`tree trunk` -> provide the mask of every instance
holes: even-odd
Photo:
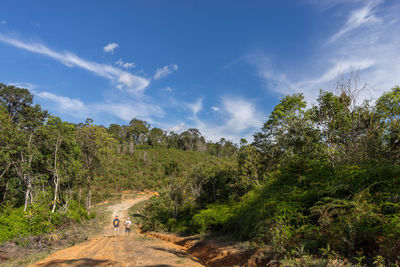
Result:
[[[54,213],[56,207],[57,201],[58,192],[59,186],[59,179],[58,175],[53,175],[55,176],[54,179],[55,187],[54,198],[53,202],[52,213]]]
[[[3,198],[3,203],[6,199],[8,188],[9,181],[7,180],[4,192],[3,196],[2,200]]]
[[[29,199],[31,196],[31,188],[32,190],[31,180],[29,176],[26,181],[27,181],[27,188],[25,194],[25,200],[24,207],[24,211],[26,211],[28,205]],[[26,176],[25,174],[24,176]]]
[[[53,202],[52,213],[54,213],[56,207],[57,201],[58,192],[59,186],[59,178],[57,166],[57,161],[58,149],[61,143],[62,142],[58,139],[56,143],[54,159],[54,165],[53,170],[54,174],[53,177],[53,181],[55,185],[54,198]]]
[[[177,219],[178,213],[178,209],[177,204],[174,204],[174,208],[173,217],[175,219]]]
[[[91,204],[91,199],[92,195],[91,188],[89,185],[88,189],[88,193],[86,201],[86,208],[89,214],[90,214]]]
[[[1,172],[0,178],[2,178],[8,170],[10,168],[11,164],[10,162],[2,173]]]
[[[132,138],[129,142],[129,151],[130,155],[132,155],[134,150],[134,144]]]

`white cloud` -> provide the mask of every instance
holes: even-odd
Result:
[[[166,77],[174,72],[178,70],[178,65],[176,64],[170,64],[172,65],[167,65],[161,68],[157,68],[157,69],[154,75],[154,79],[156,79],[156,80],[161,78]]]
[[[115,83],[119,89],[125,89],[130,92],[137,92],[142,91],[147,88],[150,83],[148,79],[141,77],[119,69],[110,65],[102,64],[95,62],[85,60],[70,52],[57,52],[40,43],[25,42],[5,36],[0,33],[0,42],[6,43],[15,47],[35,53],[47,56],[60,62],[69,67],[73,67],[76,66],[91,72],[97,75],[108,79]]]
[[[213,106],[212,105],[211,109],[216,112],[220,110],[220,108]]]
[[[372,1],[370,2],[369,2],[363,7],[359,9],[352,11],[345,24],[338,32],[331,37],[330,42],[333,42],[337,40],[342,36],[351,31],[365,24],[370,24],[377,23],[381,22],[381,19],[377,18],[373,12],[373,8],[381,2],[382,1]]]
[[[228,140],[238,143],[241,137],[245,137],[251,140],[253,132],[261,128],[264,120],[266,119],[264,115],[257,111],[256,105],[250,101],[239,97],[223,97],[221,108],[219,108],[219,112],[224,115],[223,121],[219,123],[215,123],[215,121],[206,121],[201,119],[196,116],[192,117],[194,124],[189,127],[189,129],[193,127],[199,129],[201,133],[205,136],[207,140],[217,141],[223,137]],[[193,112],[198,111],[194,108]]]
[[[164,90],[168,92],[172,92],[172,88],[169,86],[165,87]]]
[[[122,65],[124,68],[131,68],[135,67],[135,63],[131,62],[127,62]]]
[[[121,58],[119,60],[114,63],[116,64],[123,67],[127,69],[129,68],[133,68],[136,67],[135,63],[131,62],[123,62]]]
[[[7,24],[7,21],[3,20],[2,19],[1,24]]]
[[[184,124],[183,122],[179,124],[172,127],[168,129],[169,132],[173,132],[177,133],[182,132],[185,128],[185,122]]]
[[[108,101],[104,103],[100,103],[91,105],[92,108],[98,112],[104,112],[115,116],[119,118],[124,121],[128,122],[134,118],[140,118],[150,122],[152,121],[151,117],[155,116],[157,117],[161,117],[164,115],[164,111],[159,107],[153,103],[149,103],[142,100],[135,99],[135,100],[119,102],[113,101]]]
[[[283,95],[297,93],[303,93],[308,103],[315,102],[320,90],[335,90],[339,76],[360,68],[361,82],[367,82],[370,90],[364,92],[360,97],[359,101],[372,98],[376,99],[385,91],[400,83],[400,35],[392,34],[400,29],[400,22],[398,18],[400,11],[400,5],[392,5],[384,6],[380,5],[381,1],[363,1],[364,6],[360,9],[359,5],[350,13],[346,23],[325,42],[325,46],[313,57],[302,61],[300,65],[294,67],[295,71],[279,70],[268,57],[259,53],[246,57],[246,61],[256,67],[258,75],[264,80],[267,88]],[[341,4],[346,5],[347,1]]]
[[[75,99],[63,96],[59,96],[49,92],[36,92],[34,93],[38,98],[42,100],[57,111],[58,112],[62,114],[67,114],[76,117],[80,118],[84,118],[88,113],[88,109],[83,102],[77,99]]]
[[[14,86],[18,88],[22,88],[30,90],[31,92],[35,92],[34,90],[37,86],[35,84],[27,82],[10,82],[7,84]]]
[[[303,2],[306,4],[310,4],[317,8],[320,12],[324,12],[332,8],[334,8],[340,6],[351,4],[356,5],[360,3],[365,3],[366,0],[307,0]],[[346,9],[345,7],[344,10],[348,10],[349,9],[346,5]]]
[[[71,116],[83,120],[88,117],[97,118],[102,118],[107,115],[118,118],[128,123],[133,118],[140,118],[152,123],[152,117],[160,117],[164,116],[164,111],[158,106],[142,97],[118,99],[111,97],[105,101],[99,102],[85,103],[81,100],[59,95],[49,92],[43,91],[39,92],[35,90],[30,90],[38,100],[41,105],[46,108],[57,113]]]
[[[186,106],[192,111],[193,115],[193,116],[197,116],[198,112],[202,110],[203,106],[202,105],[202,99],[200,98],[193,103],[185,103]]]
[[[119,45],[117,43],[113,42],[114,43],[110,43],[103,48],[105,50],[103,51],[107,53],[109,52],[113,53],[115,49],[119,47]]]
[[[223,132],[230,133],[235,136],[250,128],[260,128],[262,124],[264,116],[257,112],[256,105],[247,100],[239,98],[233,98],[225,97],[222,101],[222,109],[227,112],[230,118],[226,123],[226,124],[221,126],[220,128]]]

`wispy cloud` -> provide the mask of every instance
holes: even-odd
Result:
[[[1,23],[2,24],[7,24],[7,21],[6,20],[2,20]]]
[[[203,106],[202,102],[203,100],[204,99],[200,98],[193,103],[187,103],[185,104],[191,111],[194,117],[196,117],[198,113],[202,110]]]
[[[307,0],[303,3],[310,4],[315,7],[321,12],[324,12],[332,8],[345,5],[352,4],[356,4],[365,3],[366,0]],[[348,9],[347,7],[346,10]]]
[[[157,68],[157,69],[154,75],[154,79],[156,79],[156,80],[161,78],[166,77],[174,72],[178,70],[178,65],[176,64],[170,64],[172,65],[167,65],[161,68]]]
[[[400,22],[398,18],[400,11],[400,4],[395,4],[382,6],[382,1],[360,1],[355,8],[353,0],[351,6],[346,0],[339,3],[351,10],[344,25],[331,35],[327,40],[321,50],[312,57],[299,63],[295,72],[277,68],[273,61],[267,55],[260,53],[254,53],[247,56],[245,60],[252,65],[256,67],[257,73],[265,82],[266,88],[283,95],[297,93],[303,93],[308,103],[315,102],[320,90],[333,90],[336,86],[339,76],[359,68],[362,81],[368,83],[370,90],[361,95],[359,100],[379,97],[385,91],[400,83],[400,36],[394,33],[400,28]],[[311,67],[304,68],[305,64]]]
[[[32,93],[44,107],[55,113],[70,116],[82,120],[88,117],[97,118],[101,118],[107,115],[118,118],[123,121],[128,122],[133,118],[138,118],[147,120],[149,122],[153,122],[153,117],[163,117],[164,113],[163,109],[145,98],[141,97],[118,99],[112,97],[108,98],[104,101],[101,101],[85,103],[81,100],[60,95],[45,91],[39,91],[36,89],[30,89]],[[13,83],[16,85],[24,85],[27,83]],[[22,88],[28,88],[25,86]]]
[[[146,102],[142,100],[134,99],[136,100],[118,101],[107,101],[103,103],[99,103],[90,105],[97,113],[105,113],[113,115],[126,122],[129,122],[131,119],[136,118],[144,119],[149,122],[153,122],[152,117],[163,117],[164,111],[158,106],[153,103]]]
[[[185,128],[185,122],[184,124],[183,122],[179,124],[172,127],[168,129],[169,132],[173,132],[177,133],[182,132]]]
[[[212,134],[216,136],[227,136],[228,138],[235,139],[243,134],[253,133],[254,129],[260,129],[264,120],[264,115],[260,113],[257,109],[255,104],[248,100],[242,98],[234,97],[224,97],[222,101],[221,111],[227,113],[227,121],[219,127],[215,127],[215,131],[207,130]]]
[[[250,140],[252,139],[252,134],[261,127],[265,117],[262,113],[258,111],[256,106],[252,101],[238,97],[230,97],[226,96],[221,98],[221,107],[213,107],[211,108],[222,114],[222,120],[218,124],[214,121],[210,121],[199,118],[197,115],[201,110],[199,107],[199,101],[195,102],[196,104],[192,106],[192,111],[195,115],[191,117],[193,124],[188,128],[198,128],[208,140],[217,141],[223,137],[228,140],[229,140],[239,143],[240,138],[244,137]]]
[[[113,53],[115,49],[119,47],[119,45],[117,43],[113,42],[114,43],[110,43],[103,48],[104,50],[104,52],[109,53],[109,52]]]
[[[168,86],[163,89],[167,92],[171,92],[174,90],[169,86]]]
[[[35,84],[27,82],[9,82],[6,84],[10,85],[20,88],[29,89],[27,90],[34,91],[37,86]]]
[[[83,102],[77,99],[69,98],[70,97],[61,96],[48,92],[36,92],[35,95],[44,102],[51,106],[53,109],[57,110],[58,113],[65,114],[80,118],[83,118],[87,116],[89,110]]]
[[[115,64],[125,68],[128,69],[128,68],[132,68],[136,67],[135,63],[131,62],[123,62],[121,58],[119,60],[115,62]]]
[[[123,90],[124,89],[130,92],[137,92],[142,91],[147,88],[150,83],[148,79],[135,75],[112,66],[86,60],[83,59],[71,52],[57,52],[40,43],[34,42],[26,42],[0,34],[0,42],[2,42],[27,51],[49,57],[60,62],[69,67],[73,67],[75,66],[91,72],[97,75],[108,79],[115,83],[119,89]]]
[[[374,13],[373,10],[381,1],[370,1],[372,2],[367,2],[367,4],[363,7],[359,9],[352,11],[345,24],[337,33],[333,35],[329,41],[329,42],[333,42],[337,40],[342,36],[351,31],[363,25],[366,25],[376,23],[380,23],[381,19],[377,18]]]
[[[213,106],[212,105],[211,109],[216,112],[220,110],[220,108]]]

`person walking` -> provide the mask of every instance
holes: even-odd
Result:
[[[118,236],[119,234],[119,227],[120,219],[119,221],[118,216],[115,216],[114,220],[113,221],[113,225],[114,231],[113,236]]]
[[[130,235],[132,223],[130,220],[130,218],[127,218],[126,222],[125,220],[125,232],[126,232],[129,237]]]

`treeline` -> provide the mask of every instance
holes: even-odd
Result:
[[[135,148],[144,149],[151,147],[174,149],[189,151],[205,152],[211,155],[219,157],[229,157],[234,155],[238,150],[238,146],[232,142],[223,138],[222,138],[217,142],[207,141],[197,128],[191,128],[179,134],[172,131],[168,132],[156,127],[151,127],[151,125],[145,121],[135,118],[130,121],[129,125],[125,125],[111,124],[108,129],[109,132],[119,143],[117,154],[133,154]]]
[[[284,97],[271,113],[260,132],[254,133],[254,143],[243,145],[235,156],[236,167],[217,166],[205,168],[199,167],[183,182],[178,170],[175,175],[179,190],[152,199],[152,203],[146,208],[145,228],[165,230],[184,233],[221,232],[232,233],[241,239],[255,242],[260,246],[272,247],[270,258],[281,259],[280,264],[288,266],[326,266],[329,261],[338,264],[354,263],[381,266],[387,265],[394,266],[399,263],[400,247],[400,87],[396,87],[385,93],[374,104],[370,101],[357,103],[358,90],[354,85],[354,79],[349,79],[348,83],[342,84],[338,93],[321,91],[316,104],[308,109],[302,93]]]

